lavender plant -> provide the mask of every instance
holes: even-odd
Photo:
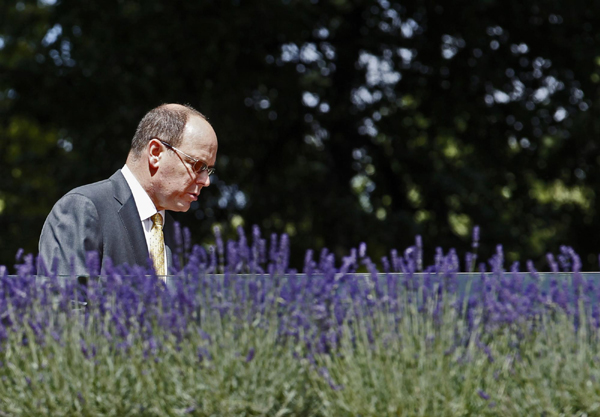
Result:
[[[462,415],[520,415],[596,412],[600,406],[597,378],[599,311],[595,301],[600,294],[600,285],[582,274],[579,258],[571,248],[563,247],[557,257],[547,256],[553,275],[545,281],[529,262],[526,272],[520,272],[518,263],[506,268],[501,247],[464,288],[458,253],[437,248],[433,264],[424,268],[421,238],[401,253],[394,249],[381,262],[383,273],[369,257],[364,243],[338,262],[325,248],[315,260],[314,250],[307,251],[302,274],[289,268],[289,238],[285,235],[262,239],[259,228],[253,227],[251,243],[239,227],[237,239],[223,242],[219,230],[215,229],[216,245],[207,249],[190,244],[189,231],[179,229],[178,263],[167,286],[149,268],[109,265],[107,275],[80,282],[75,278],[64,280],[47,270],[36,276],[34,256],[19,253],[15,277],[0,267],[0,411],[9,415],[299,415],[309,416]],[[98,257],[91,253],[87,262],[92,277],[99,271]],[[465,269],[471,271],[477,259],[475,242],[471,256],[466,256]]]

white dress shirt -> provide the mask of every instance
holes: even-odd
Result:
[[[126,164],[121,170],[121,171],[127,182],[132,192],[133,196],[141,221],[149,253],[150,251],[150,246],[149,239],[150,231],[153,225],[151,218],[155,213],[159,212],[163,219],[163,231],[164,229],[164,225],[166,221],[165,210],[158,211],[150,198],[139,182]],[[169,265],[167,259],[167,252],[165,249],[165,264],[168,268]]]

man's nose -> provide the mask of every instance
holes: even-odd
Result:
[[[210,184],[210,177],[206,172],[202,172],[199,174],[197,174],[196,178],[196,182],[200,184],[202,184],[203,187],[208,187]]]

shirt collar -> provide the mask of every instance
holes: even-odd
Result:
[[[158,211],[147,193],[143,188],[135,176],[126,164],[121,170],[121,171],[127,182],[131,190],[139,215],[142,222],[158,212],[163,216],[163,226],[165,221],[165,210]]]

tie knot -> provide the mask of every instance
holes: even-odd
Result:
[[[161,228],[162,228],[163,224],[163,219],[160,213],[157,213],[150,217],[153,222],[153,226],[155,226]]]

